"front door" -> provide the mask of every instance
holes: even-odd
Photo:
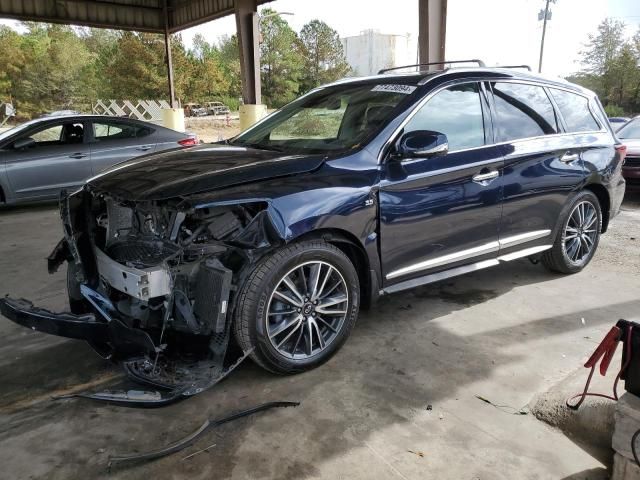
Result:
[[[85,141],[85,124],[81,121],[70,120],[62,122],[55,122],[28,132],[16,139],[13,143],[30,137],[35,141],[29,146],[17,149],[9,145],[3,155],[6,160],[6,171],[10,185],[16,199],[29,199],[33,200],[55,198],[62,189],[73,189],[83,184],[92,174],[89,152],[89,145]]]
[[[423,159],[388,158],[385,163],[379,194],[381,255],[385,286],[470,263],[495,258],[498,250],[499,221],[501,216],[503,159],[499,146],[494,146],[489,112],[485,94],[478,83],[473,82],[449,87],[438,92],[423,105],[407,123],[402,133],[418,130],[436,131],[447,135],[449,150],[447,154]]]

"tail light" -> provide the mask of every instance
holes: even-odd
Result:
[[[627,146],[625,145],[616,145],[615,148],[616,152],[620,155],[621,161],[623,161],[624,162],[626,154],[627,148]]]
[[[182,146],[193,146],[198,144],[198,141],[197,136],[193,136],[178,141],[178,143]]]

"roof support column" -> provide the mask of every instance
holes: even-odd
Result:
[[[446,22],[447,4],[447,0],[418,0],[419,4],[419,37],[418,46],[420,63],[441,62],[445,60]]]
[[[261,104],[261,99],[260,66],[259,49],[259,18],[257,12],[257,5],[255,0],[235,0],[235,15],[239,49],[243,100],[245,104]]]
[[[171,48],[171,39],[169,31],[169,22],[168,13],[167,0],[164,0],[163,5],[164,29],[164,38],[166,58],[168,78],[169,96],[169,100],[171,108],[176,108],[175,90]]]

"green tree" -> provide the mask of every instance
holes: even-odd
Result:
[[[640,111],[640,31],[631,39],[625,39],[624,34],[625,26],[623,22],[610,19],[605,19],[599,26],[596,34],[590,35],[585,49],[582,53],[584,70],[568,79],[595,91],[607,108],[611,104],[610,111],[621,109],[628,114]]]
[[[302,73],[304,62],[299,39],[296,33],[289,25],[287,21],[270,9],[262,9],[260,25],[261,33],[261,71],[263,102],[272,107],[279,107],[295,99],[299,91],[299,83]]]
[[[304,72],[301,83],[301,91],[305,92],[315,87],[347,76],[351,70],[345,58],[342,45],[337,32],[324,22],[319,20],[313,20],[302,27],[300,37],[304,59]]]

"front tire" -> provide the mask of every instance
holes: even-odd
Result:
[[[264,259],[249,276],[240,291],[234,322],[235,337],[243,350],[253,349],[251,356],[260,366],[275,373],[290,374],[312,369],[327,361],[346,341],[357,319],[360,301],[359,281],[355,268],[347,256],[338,248],[323,241],[313,240],[288,245],[274,252]]]
[[[598,247],[602,223],[601,209],[598,199],[592,192],[586,190],[579,193],[574,199],[563,220],[562,226],[556,237],[553,247],[542,255],[542,262],[549,270],[566,274],[571,274],[579,272],[586,267],[593,257]]]

